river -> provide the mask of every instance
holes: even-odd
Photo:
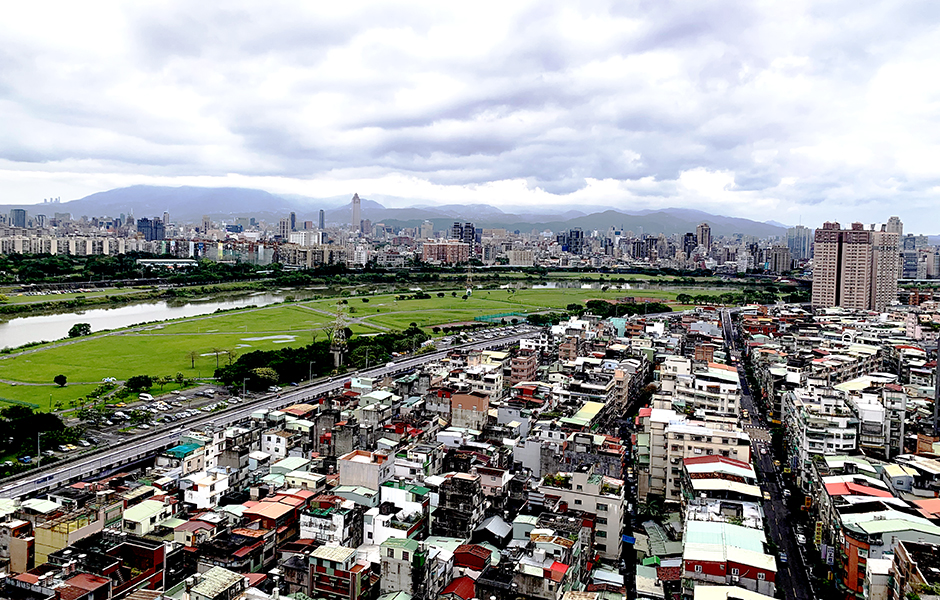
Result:
[[[223,300],[212,298],[202,301],[196,300],[184,303],[178,300],[170,302],[164,301],[146,302],[113,308],[95,308],[82,311],[16,318],[0,323],[0,348],[21,346],[28,343],[57,340],[66,337],[70,328],[77,323],[89,323],[93,333],[108,329],[118,329],[146,322],[159,321],[210,314],[219,309],[227,309],[250,306],[259,307],[283,301],[288,294],[256,293],[229,297]],[[293,292],[298,297],[304,295]]]

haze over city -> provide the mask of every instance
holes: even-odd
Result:
[[[0,136],[0,181],[4,204],[38,203],[51,196],[69,200],[128,184],[235,186],[316,197],[384,195],[404,204],[488,203],[498,207],[556,209],[585,205],[633,209],[688,207],[718,214],[818,227],[825,220],[879,222],[896,213],[914,227],[937,218],[935,106],[937,47],[935,3],[685,3],[475,3],[471,5],[360,3],[353,5],[242,4],[217,7],[172,2],[156,4],[19,3],[8,8],[0,27],[4,65],[0,95],[6,117]]]

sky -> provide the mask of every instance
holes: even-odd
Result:
[[[815,226],[826,220],[880,222],[895,214],[921,232],[940,233],[940,191],[937,164],[940,153],[940,2],[629,0],[608,1],[433,2],[23,2],[7,4],[0,29],[0,203],[37,203],[51,196],[65,200],[132,184],[238,186],[315,197],[389,195],[423,204],[482,203],[538,211],[603,205],[630,210],[681,207],[758,220]]]

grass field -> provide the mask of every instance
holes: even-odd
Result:
[[[41,410],[47,411],[59,401],[63,407],[69,408],[69,401],[83,397],[93,391],[98,386],[94,385],[68,385],[63,388],[50,383],[50,385],[34,386],[14,386],[4,383],[0,383],[0,404],[5,399],[9,398],[38,405]]]
[[[337,298],[273,305],[267,307],[232,311],[196,317],[81,339],[65,345],[48,344],[22,355],[0,357],[0,379],[19,382],[51,384],[54,376],[61,373],[71,382],[67,388],[0,384],[0,397],[35,403],[47,408],[51,392],[54,402],[67,402],[88,392],[106,376],[124,380],[133,375],[174,376],[178,371],[188,378],[211,378],[217,365],[226,365],[230,351],[233,358],[245,352],[308,344],[315,339],[327,339],[323,330],[331,321]],[[369,296],[367,304],[358,296],[348,297],[347,319],[354,334],[404,329],[413,321],[424,327],[459,321],[472,321],[474,317],[507,312],[532,312],[563,309],[569,304],[596,298],[613,299],[629,295],[673,301],[678,293],[719,294],[719,290],[686,289],[664,290],[597,290],[577,289],[524,289],[511,293],[506,290],[476,290],[466,301],[449,293],[439,299],[434,291],[428,300],[396,300],[394,295]]]

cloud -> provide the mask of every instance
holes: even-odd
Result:
[[[439,201],[544,206],[610,203],[638,208],[688,207],[763,220],[770,209],[778,220],[883,220],[899,206],[909,206],[910,220],[936,218],[938,181],[934,174],[940,134],[935,126],[940,85],[930,74],[940,67],[936,3],[753,2],[610,1],[447,4],[437,2],[273,3],[206,3],[17,4],[0,24],[0,105],[6,120],[0,134],[0,176],[8,202],[34,202],[49,196],[76,197],[110,186],[153,182],[241,185],[302,194],[372,193]]]

